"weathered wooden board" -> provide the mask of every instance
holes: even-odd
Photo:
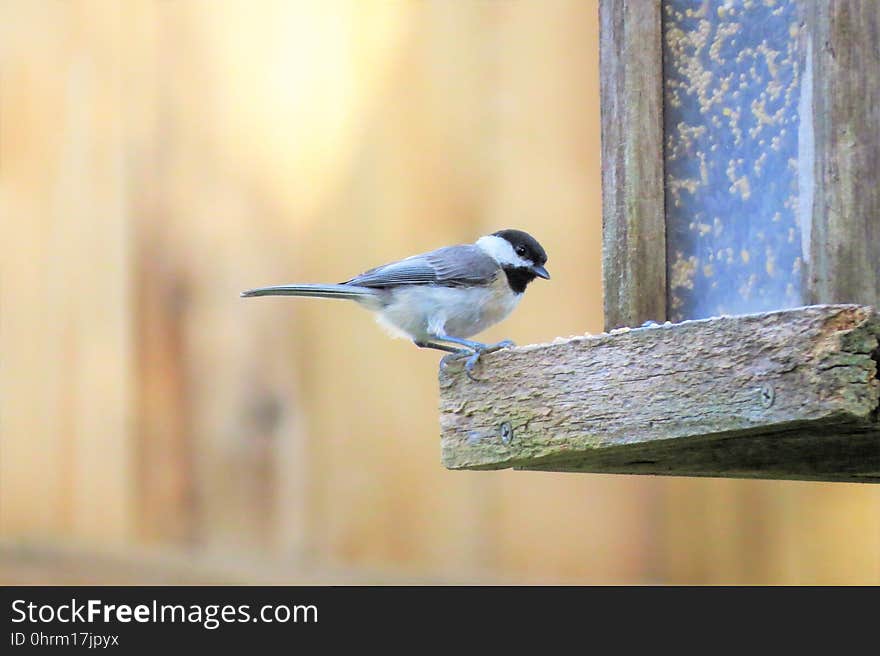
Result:
[[[878,374],[880,318],[872,307],[853,305],[825,305],[752,315],[724,317],[632,329],[500,351],[484,357],[472,382],[455,360],[440,370],[442,449],[443,463],[451,469],[495,469],[507,467],[567,471],[880,482],[880,378]]]
[[[605,328],[640,324],[648,320],[661,321],[666,319],[666,263],[663,166],[661,15],[660,0],[601,0],[600,5],[600,62],[602,149],[603,266]]]

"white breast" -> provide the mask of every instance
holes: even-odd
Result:
[[[427,340],[432,335],[444,334],[464,338],[473,336],[507,317],[520,301],[521,295],[512,292],[503,273],[499,273],[491,285],[471,288],[462,287],[453,288],[425,285],[401,287],[394,291],[391,301],[378,315],[378,322],[395,335],[417,340]]]

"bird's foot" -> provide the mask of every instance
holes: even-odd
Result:
[[[463,349],[457,352],[444,357],[441,361],[441,366],[445,367],[448,361],[466,358],[464,369],[469,378],[474,381],[480,380],[474,376],[473,372],[477,365],[482,355],[494,352],[505,348],[509,348],[516,345],[510,340],[504,340],[494,344],[480,345],[472,349]]]

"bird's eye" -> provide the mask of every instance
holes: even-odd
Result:
[[[520,256],[524,256],[526,252],[526,251],[525,247],[521,246],[519,246],[515,248],[516,253]]]

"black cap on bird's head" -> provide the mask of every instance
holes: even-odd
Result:
[[[539,242],[526,232],[514,229],[504,229],[493,233],[487,239],[487,249],[495,258],[506,274],[512,290],[517,293],[522,293],[528,284],[537,277],[549,279],[550,275],[544,266],[547,260],[546,252]],[[494,245],[501,245],[505,243],[510,245],[499,248]],[[498,238],[504,242],[496,241],[492,243],[492,238]]]
[[[517,255],[529,261],[533,264],[543,268],[547,260],[547,255],[544,249],[537,240],[527,233],[523,231],[514,229],[505,229],[493,233],[493,236],[501,237],[510,243]],[[544,271],[544,275],[538,274],[545,278],[549,279],[549,275]]]
[[[492,234],[509,242],[517,256],[528,262],[532,265],[531,270],[536,276],[546,279],[551,277],[544,267],[547,260],[547,256],[546,252],[539,242],[529,234],[523,231],[515,229],[504,229]]]

